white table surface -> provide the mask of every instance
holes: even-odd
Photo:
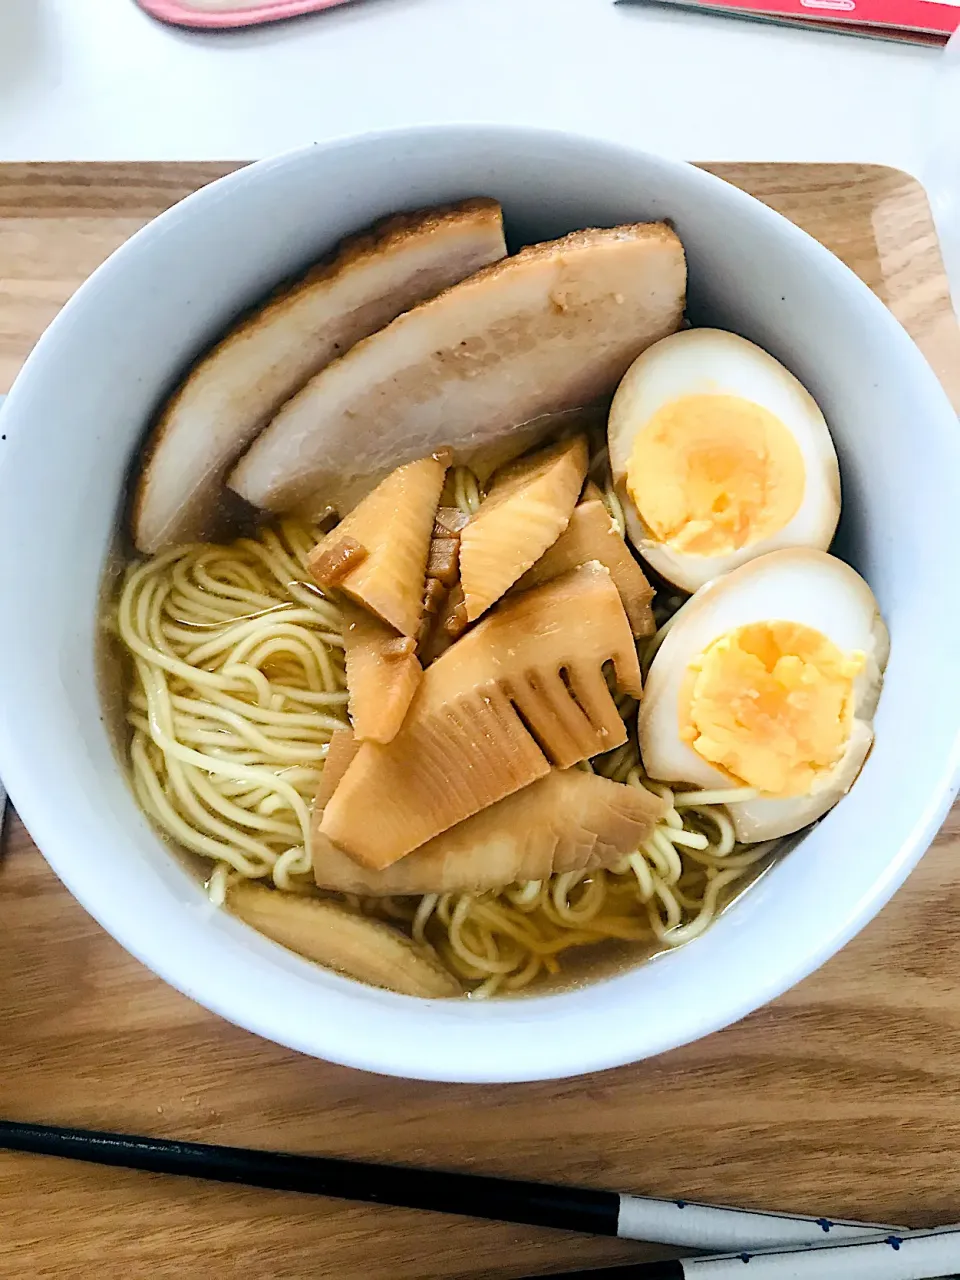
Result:
[[[874,161],[923,173],[928,102],[939,66],[940,52],[697,15],[612,4],[612,0],[367,0],[296,21],[233,33],[192,33],[161,25],[141,13],[131,0],[0,0],[0,160],[248,158],[360,130],[417,122],[510,121],[578,129],[683,158]]]

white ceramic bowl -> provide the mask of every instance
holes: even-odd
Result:
[[[0,449],[0,773],[33,836],[64,883],[111,934],[165,980],[230,1021],[305,1053],[378,1072],[451,1081],[508,1081],[565,1076],[638,1060],[721,1028],[785,990],[834,953],[881,908],[927,847],[955,793],[960,719],[957,511],[960,507],[960,429],[941,388],[911,340],[865,286],[821,246],[764,206],[702,171],[594,140],[523,129],[448,127],[363,137],[267,160],[205,188],[133,236],[78,292],[33,351],[3,410]],[[665,217],[673,220],[687,248],[693,318],[744,333],[783,360],[815,394],[834,432],[844,477],[843,551],[871,582],[891,628],[892,653],[876,724],[877,744],[850,796],[698,942],[615,978],[562,995],[482,1002],[423,1002],[367,988],[314,967],[209,907],[199,884],[178,864],[142,817],[112,752],[94,675],[100,577],[122,500],[127,471],[151,411],[193,356],[245,306],[325,251],[337,238],[390,211],[481,193],[501,198],[514,240],[551,237],[576,227]]]

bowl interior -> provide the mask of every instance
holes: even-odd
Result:
[[[960,718],[960,667],[955,658],[957,560],[953,515],[959,495],[960,445],[955,416],[922,357],[881,304],[831,255],[765,207],[702,172],[587,139],[518,129],[448,128],[366,137],[266,161],[214,185],[163,216],[115,254],[65,309],[30,358],[4,409],[0,481],[0,605],[4,618],[0,675],[0,771],[34,836],[64,882],[113,935],[158,973],[209,1008],[274,1040],[349,1065],[414,1077],[490,1081],[560,1076],[636,1060],[721,1027],[775,995],[822,962],[879,908],[922,853],[952,796]],[[141,816],[114,756],[95,680],[100,586],[132,458],[150,413],[189,361],[246,306],[328,249],[338,238],[391,211],[477,194],[501,199],[514,245],[581,227],[653,218],[671,218],[688,252],[693,319],[737,331],[766,347],[796,373],[820,402],[835,437],[843,475],[842,553],[870,580],[891,629],[892,651],[872,755],[851,795],[699,940],[673,954],[584,989],[511,1001],[427,1003],[368,989],[315,968],[209,907],[198,883],[179,865]]]

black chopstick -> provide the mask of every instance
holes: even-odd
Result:
[[[612,1192],[568,1188],[482,1176],[408,1168],[341,1159],[25,1123],[0,1121],[0,1148],[68,1158],[102,1165],[315,1195],[551,1227],[599,1235],[616,1236],[620,1197]]]
[[[710,1250],[782,1245],[874,1235],[879,1231],[900,1230],[883,1225],[739,1210],[680,1200],[660,1200],[611,1192],[452,1172],[440,1172],[320,1156],[302,1155],[0,1120],[0,1149],[63,1157],[103,1165],[373,1203],[433,1211]]]

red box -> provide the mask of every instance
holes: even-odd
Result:
[[[814,28],[921,44],[943,45],[960,26],[960,3],[944,0],[647,0],[652,3]]]

